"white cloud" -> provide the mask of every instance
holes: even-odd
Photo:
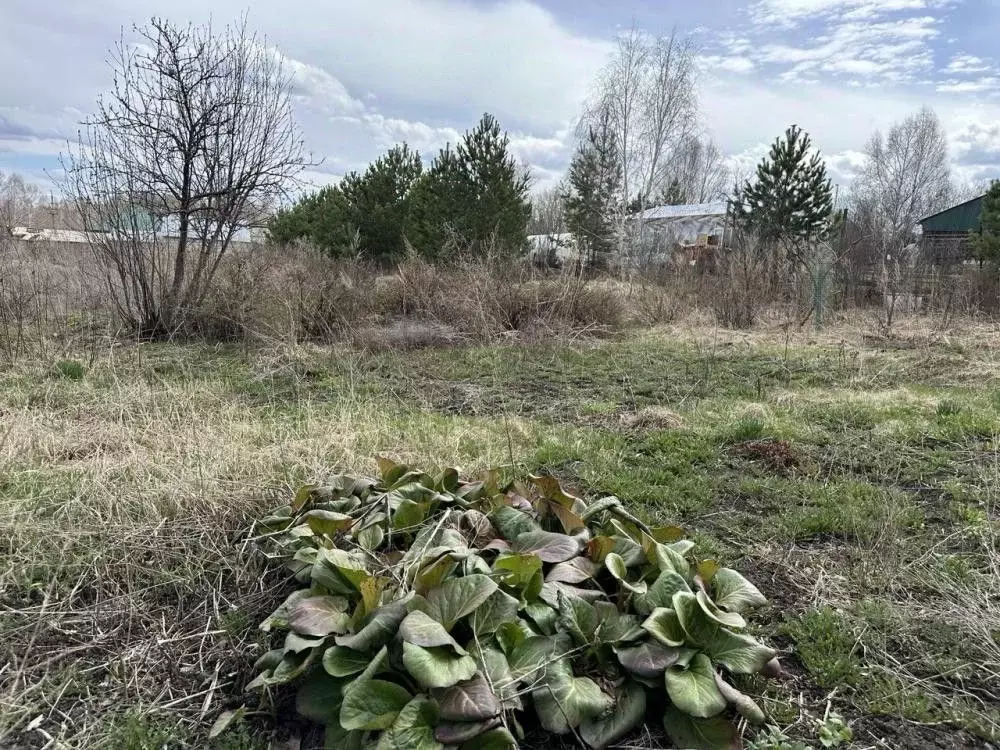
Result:
[[[954,74],[980,73],[989,71],[993,68],[986,60],[972,55],[964,54],[958,54],[953,57],[945,68],[943,72]]]
[[[320,112],[334,116],[361,113],[366,109],[364,102],[352,96],[341,81],[322,68],[287,56],[275,49],[275,54],[279,57],[291,80],[293,97],[301,106],[310,107]]]
[[[951,4],[952,0],[760,0],[751,6],[751,17],[759,24],[772,24],[786,26],[792,26],[814,18],[835,18],[845,20],[868,20],[902,11],[917,11],[945,7]]]
[[[437,127],[418,121],[414,121],[398,118],[390,118],[378,113],[368,113],[361,118],[362,123],[371,134],[376,145],[383,150],[391,147],[396,144],[404,142],[423,154],[430,156],[449,143],[455,144],[462,136],[458,129],[448,126]]]
[[[875,23],[846,22],[834,25],[821,34],[809,39],[801,39],[797,44],[773,43],[763,45],[756,53],[760,63],[789,66],[785,72],[797,79],[807,73],[864,75],[899,82],[912,80],[919,73],[933,68],[933,52],[928,42],[939,35],[936,18],[925,16]]]
[[[951,80],[938,83],[936,87],[939,92],[952,93],[975,93],[1000,91],[1000,77],[993,76],[989,76],[973,80],[960,81],[956,80]]]
[[[710,55],[699,58],[700,64],[707,69],[721,71],[738,74],[747,74],[752,72],[756,69],[756,65],[750,57],[743,55],[721,56]]]

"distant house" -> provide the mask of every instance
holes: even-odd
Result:
[[[657,206],[633,215],[629,219],[629,229],[642,260],[662,262],[672,260],[695,266],[712,253],[711,248],[723,245],[726,240],[727,228],[728,204],[724,202],[715,203]]]
[[[981,230],[980,220],[983,200],[987,196],[983,195],[924,218],[919,221],[922,232],[920,244],[924,260],[935,265],[949,265],[963,262],[972,258],[973,254],[970,241],[970,234]]]
[[[87,232],[67,229],[54,229],[48,228],[38,229],[26,227],[13,227],[10,233],[15,240],[27,242],[46,242],[76,244],[87,244],[91,238],[91,234]]]

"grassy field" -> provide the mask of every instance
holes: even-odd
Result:
[[[787,680],[749,685],[779,729],[746,740],[752,749],[818,747],[824,718],[838,712],[854,731],[853,747],[980,748],[1000,738],[1000,546],[996,490],[1000,476],[1000,335],[985,327],[950,338],[914,328],[891,348],[865,344],[856,328],[828,331],[818,338],[776,330],[744,335],[676,327],[610,340],[363,354],[344,349],[251,349],[178,344],[108,345],[16,362],[0,372],[0,747],[206,748],[206,731],[221,708],[241,704],[240,690],[265,642],[255,627],[287,590],[281,573],[267,569],[247,538],[248,524],[305,480],[341,470],[370,471],[380,453],[426,468],[455,464],[468,473],[499,466],[508,474],[550,471],[587,496],[613,492],[650,520],[681,524],[707,552],[745,572],[772,601],[755,619],[757,630],[782,651]],[[232,750],[268,746],[259,736],[268,717],[258,717],[215,746]]]

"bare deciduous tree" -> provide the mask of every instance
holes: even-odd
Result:
[[[857,220],[862,222],[881,255],[905,247],[919,219],[947,206],[952,192],[946,137],[939,119],[932,109],[925,107],[900,123],[893,125],[886,136],[876,131],[866,146],[867,163],[853,186],[852,201]]]
[[[113,88],[98,101],[96,114],[86,121],[78,148],[65,159],[66,193],[72,197],[90,234],[91,244],[106,272],[112,298],[123,318],[146,336],[166,336],[179,328],[204,299],[221,260],[239,229],[258,225],[305,165],[302,141],[291,112],[290,81],[279,54],[247,29],[245,22],[218,32],[209,27],[179,26],[155,18],[146,26],[134,28],[140,43],[120,40],[112,54]]]
[[[528,228],[529,235],[553,235],[563,233],[565,229],[565,222],[563,214],[563,201],[567,188],[562,182],[531,196],[532,215]]]
[[[26,182],[19,174],[13,173],[5,174],[0,171],[0,230],[7,234],[16,226],[31,226],[34,222],[40,199],[40,190],[36,185]]]
[[[615,54],[601,75],[595,99],[585,112],[580,129],[581,139],[593,125],[607,117],[613,131],[622,166],[623,206],[635,203],[642,207],[666,177],[673,152],[693,133],[697,112],[695,57],[693,42],[673,35],[656,39],[634,27],[619,37]]]
[[[695,135],[690,135],[681,141],[674,150],[665,170],[666,182],[659,185],[659,198],[671,198],[663,203],[706,203],[723,199],[729,187],[730,171],[720,150],[709,137],[701,138]]]

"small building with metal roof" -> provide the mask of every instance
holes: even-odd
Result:
[[[632,215],[629,220],[631,234],[641,262],[653,262],[678,261],[688,265],[698,265],[718,247],[725,244],[729,206],[725,201],[713,203],[657,206]]]
[[[982,206],[985,194],[919,220],[922,232],[921,239],[922,254],[925,260],[936,265],[947,265],[968,260],[973,256],[970,240],[970,235],[981,230],[981,218]]]

